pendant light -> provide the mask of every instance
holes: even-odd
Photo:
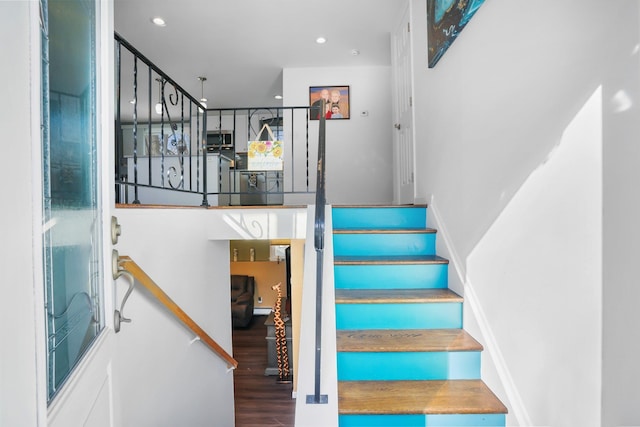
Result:
[[[161,115],[163,111],[162,98],[162,85],[163,79],[161,78],[156,78],[156,81],[158,81],[159,87],[158,97],[158,101],[155,105],[155,110],[156,114]]]
[[[206,77],[200,76],[199,75],[198,79],[201,83],[201,97],[200,102],[205,109],[207,108],[207,98],[204,97],[204,83],[207,79]]]

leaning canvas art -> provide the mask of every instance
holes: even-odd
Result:
[[[428,47],[428,58],[429,68],[433,68],[451,45],[456,38],[485,0],[427,0]]]

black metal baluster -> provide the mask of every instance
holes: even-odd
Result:
[[[133,117],[133,158],[134,180],[135,185],[134,188],[134,204],[139,204],[138,193],[138,168],[137,145],[137,139],[138,135],[137,130],[138,125],[137,110],[138,106],[137,101],[137,79],[138,75],[137,71],[138,59],[135,55],[134,58],[134,73],[133,88],[134,92]]]
[[[203,201],[201,205],[204,207],[209,207],[208,198],[208,191],[207,186],[208,188],[207,169],[208,165],[207,164],[207,151],[205,148],[204,152],[203,163],[203,173],[204,177],[203,184]],[[201,134],[201,140],[206,141],[206,127],[207,115],[205,109],[202,109],[203,115]],[[207,143],[205,142],[205,147]]]

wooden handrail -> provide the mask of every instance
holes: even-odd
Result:
[[[227,363],[228,367],[235,369],[239,363],[231,356],[214,340],[165,293],[129,256],[119,256],[119,264],[122,269],[128,272],[176,317],[193,332],[215,353]]]

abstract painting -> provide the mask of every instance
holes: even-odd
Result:
[[[433,68],[451,45],[456,38],[485,0],[427,0],[428,47],[428,64],[429,68]]]

